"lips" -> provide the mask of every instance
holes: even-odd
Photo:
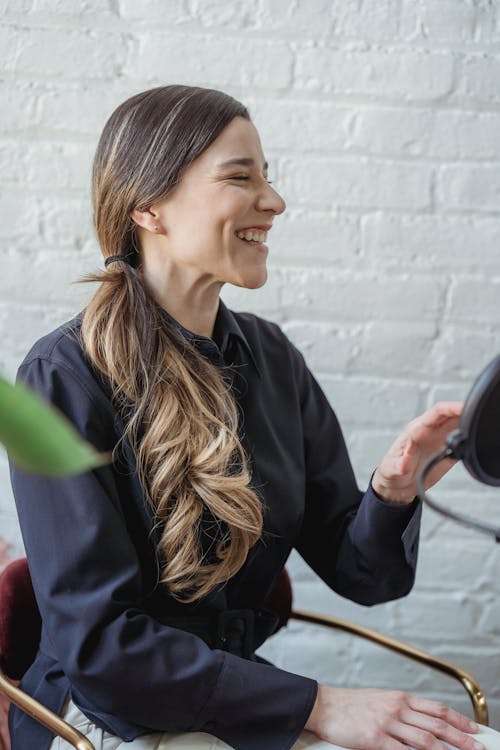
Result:
[[[236,231],[236,236],[240,239],[244,240],[248,242],[254,242],[258,244],[262,244],[266,241],[268,230],[272,227],[269,225],[263,225],[259,226],[254,226],[246,228],[241,229]]]
[[[255,242],[261,244],[265,242],[267,238],[267,232],[262,230],[254,229],[249,229],[245,230],[239,230],[236,234],[238,238],[246,241]]]

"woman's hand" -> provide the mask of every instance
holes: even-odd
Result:
[[[317,699],[305,728],[318,736],[321,740],[356,750],[407,750],[408,746],[421,750],[448,750],[445,742],[461,750],[484,750],[484,746],[478,742],[469,733],[477,732],[477,725],[465,716],[437,702],[412,696],[402,692],[373,689],[342,689],[319,685]]]
[[[443,446],[447,435],[458,427],[459,419],[463,406],[462,402],[439,402],[423,414],[410,422],[393,444],[380,463],[372,477],[372,486],[376,493],[386,501],[401,504],[411,503],[416,494],[416,478],[424,463]],[[427,477],[426,488],[432,487],[451,467],[456,461],[446,459],[440,462]]]

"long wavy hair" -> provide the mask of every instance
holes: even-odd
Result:
[[[238,435],[237,407],[220,371],[211,364],[172,326],[144,284],[140,275],[141,253],[137,228],[130,215],[133,209],[145,210],[167,196],[182,179],[183,170],[209,146],[236,116],[250,119],[246,108],[230,96],[215,90],[177,85],[156,88],[137,94],[120,105],[108,119],[98,144],[93,165],[92,196],[95,229],[104,257],[123,253],[129,262],[114,262],[103,272],[85,278],[100,284],[84,313],[81,332],[84,349],[94,366],[112,383],[114,399],[125,419],[125,435],[134,450],[139,480],[154,512],[155,520],[161,531],[159,548],[162,565],[161,579],[171,596],[184,603],[199,600],[228,580],[243,566],[249,550],[262,535],[262,509],[260,499],[252,488],[248,463]],[[207,551],[201,543],[202,530],[212,529],[212,541]]]

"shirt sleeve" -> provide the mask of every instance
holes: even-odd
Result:
[[[334,591],[360,604],[371,605],[404,596],[412,587],[415,574],[421,513],[421,503],[416,499],[408,506],[396,506],[381,500],[375,493],[370,485],[364,494],[358,489],[339,423],[325,395],[307,367],[301,354],[292,344],[301,403],[306,471],[306,491],[305,510],[301,529],[295,546],[306,562]]]
[[[316,699],[317,682],[262,663],[249,661],[220,650],[212,650],[198,636],[163,624],[148,614],[143,605],[148,588],[142,574],[138,552],[127,529],[126,503],[119,493],[115,469],[111,464],[74,477],[56,479],[30,475],[11,465],[12,484],[35,591],[43,621],[42,648],[59,662],[86,712],[99,723],[111,724],[114,715],[149,731],[204,731],[213,734],[238,750],[252,750],[256,747],[288,750],[301,732]],[[115,437],[112,412],[103,397],[101,403],[79,372],[45,359],[37,358],[22,367],[18,376],[68,416],[82,436],[101,450],[110,450]]]

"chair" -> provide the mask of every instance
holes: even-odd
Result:
[[[79,750],[96,750],[91,742],[70,725],[40,703],[23,692],[16,684],[33,661],[37,652],[41,634],[41,620],[34,594],[26,557],[12,562],[0,573],[0,693],[21,709]],[[6,738],[3,743],[8,742],[8,731],[5,726],[0,729],[0,743],[2,736]],[[0,750],[10,750],[9,746],[2,748],[0,744]]]
[[[16,684],[35,658],[40,638],[41,621],[32,586],[27,560],[23,558],[10,563],[0,575],[0,694],[39,721],[79,750],[95,750],[89,740],[54,713],[23,692]],[[472,702],[475,721],[488,726],[488,710],[485,696],[475,679],[457,666],[435,657],[423,651],[367,628],[334,618],[292,609],[292,590],[289,577],[284,569],[277,583],[264,605],[277,613],[283,627],[291,618],[313,624],[344,631],[366,639],[458,680],[467,692]],[[3,749],[0,744],[0,750],[11,750],[7,747]],[[0,727],[0,742],[2,735]]]

